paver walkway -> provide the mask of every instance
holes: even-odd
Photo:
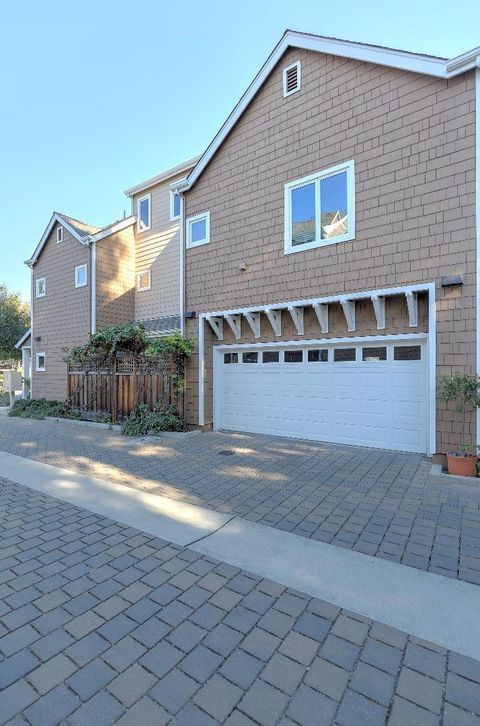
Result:
[[[53,422],[0,417],[0,449],[16,454],[224,512],[231,513],[284,530],[440,574],[480,585],[480,487],[458,485],[458,481],[429,476],[431,461],[419,455],[297,441],[259,435],[206,433],[181,441],[148,438],[133,441],[106,431]]]
[[[24,487],[0,479],[0,723],[26,723],[36,726],[118,723],[147,726],[170,723],[192,726],[222,723],[239,726],[251,724],[337,724],[345,726],[414,725],[473,726],[480,724],[480,662],[445,650],[434,645],[225,564]]]

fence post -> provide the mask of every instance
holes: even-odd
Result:
[[[111,415],[112,423],[115,424],[117,419],[117,398],[118,394],[117,387],[116,364],[116,359],[115,357],[109,369],[110,387],[111,411]]]

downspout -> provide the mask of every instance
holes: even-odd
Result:
[[[185,335],[185,246],[184,242],[185,238],[184,232],[185,226],[185,201],[183,193],[178,193],[180,201],[180,210],[179,251],[179,293],[180,328],[181,334]]]
[[[480,376],[480,55],[476,57],[475,77],[475,134],[476,138],[475,153],[475,167],[476,171],[475,182],[475,204],[476,226],[476,373]],[[477,444],[480,444],[480,409],[477,409],[476,432],[476,438]]]
[[[90,247],[91,252],[90,259],[90,267],[91,295],[91,334],[93,335],[96,331],[96,242],[92,240]]]
[[[31,307],[30,320],[31,338],[30,361],[30,399],[33,399],[33,375],[36,368],[35,362],[34,341],[34,302],[35,298],[34,291],[34,273],[33,264],[30,265],[31,271]]]

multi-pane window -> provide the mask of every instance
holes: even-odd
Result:
[[[139,231],[145,231],[150,229],[151,223],[151,196],[152,195],[148,194],[141,197],[137,200],[137,227]]]
[[[354,162],[350,161],[285,185],[285,253],[299,251],[332,243],[345,241],[355,238],[354,204]]]

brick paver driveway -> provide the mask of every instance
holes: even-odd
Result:
[[[142,726],[171,724],[191,726],[225,723],[235,726],[282,724],[340,724],[344,726],[409,725],[473,726],[480,723],[480,662],[456,654],[259,577],[109,520],[3,479],[0,483],[0,723],[29,724],[33,726],[123,724]]]
[[[131,440],[107,431],[53,422],[1,417],[0,422],[0,449],[13,453],[218,510],[327,542],[422,569],[480,584],[480,489],[429,476],[431,461],[419,455],[297,441],[257,435],[206,433],[180,441],[150,438]]]

